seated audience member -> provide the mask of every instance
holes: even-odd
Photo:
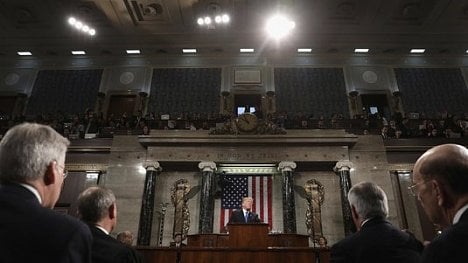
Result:
[[[422,263],[442,262],[446,263],[465,262],[467,257],[465,253],[468,240],[468,149],[464,146],[453,144],[444,144],[432,148],[423,154],[416,162],[413,171],[413,184],[410,188],[411,192],[416,196],[431,221],[442,228],[442,233],[426,246],[422,259]]]
[[[176,233],[174,236],[174,241],[172,242],[170,242],[170,247],[183,247],[187,245],[182,242],[182,234],[180,233]]]
[[[121,243],[109,235],[109,234],[114,228],[117,222],[117,213],[116,198],[111,190],[99,187],[90,187],[81,193],[78,199],[78,211],[82,220],[88,224],[94,239],[92,246],[92,262],[95,263],[107,262],[112,263],[140,262],[133,249]]]
[[[121,231],[123,232],[119,232],[116,237],[117,240],[126,245],[131,246],[133,245],[134,238],[133,234],[129,231]]]
[[[327,239],[323,236],[320,236],[318,240],[319,249],[320,248],[324,248],[322,249],[328,248],[328,243]]]
[[[65,153],[70,142],[48,126],[29,123],[23,123],[12,128],[7,132],[0,143],[0,262],[91,262],[91,248],[92,236],[86,225],[74,218],[51,210],[58,200],[67,173],[64,169]]]
[[[377,262],[382,263],[414,263],[419,262],[420,254],[423,249],[423,245],[411,234],[398,229],[386,220],[388,213],[388,203],[386,194],[380,187],[373,183],[369,182],[362,182],[352,187],[348,194],[348,199],[351,207],[352,217],[355,225],[358,231],[332,246],[331,251],[331,262],[338,263],[342,262],[351,263],[373,263]]]
[[[252,211],[253,198],[251,197],[244,197],[242,201],[242,209],[236,210],[233,211],[230,217],[229,222],[230,223],[260,223],[261,221],[256,213],[252,212],[251,209]]]

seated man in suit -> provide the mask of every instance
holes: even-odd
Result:
[[[55,205],[59,197],[67,173],[64,168],[65,156],[70,142],[48,126],[29,123],[23,123],[12,128],[6,133],[0,143],[0,262],[91,262],[91,248],[92,236],[87,226],[75,218],[51,210]]]
[[[420,253],[422,253],[423,245],[411,234],[398,229],[386,220],[388,213],[388,203],[386,194],[380,187],[373,183],[369,182],[363,182],[353,186],[348,193],[348,199],[351,207],[352,217],[358,231],[332,246],[331,251],[331,263],[373,263],[377,262],[382,263],[417,263],[420,259]]]
[[[468,149],[462,145],[450,144],[443,144],[435,147],[429,150],[420,157],[415,164],[413,171],[413,184],[410,188],[412,194],[416,196],[431,221],[435,224],[439,225],[443,229],[442,233],[433,240],[426,248],[424,252],[422,263],[441,262],[451,263],[454,262],[466,262],[466,245],[468,241]]]
[[[233,211],[230,218],[229,223],[260,223],[261,221],[256,213],[255,213],[251,211],[253,202],[253,198],[251,197],[244,197],[242,201],[242,209],[236,210]]]
[[[178,233],[177,232],[174,236],[174,241],[172,242],[170,242],[170,247],[177,247],[175,248],[181,247],[185,247],[186,245],[186,244],[182,242],[182,234]]]
[[[88,224],[94,239],[92,246],[92,263],[116,263],[139,262],[135,252],[132,248],[123,244],[112,237],[108,234],[115,228],[117,221],[117,215],[116,198],[111,190],[99,187],[90,187],[82,192],[78,199],[78,211],[82,220]]]

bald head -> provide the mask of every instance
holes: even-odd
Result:
[[[414,172],[420,175],[424,181],[433,179],[447,185],[454,195],[463,195],[468,194],[468,149],[463,146],[455,144],[444,144],[432,148],[423,154],[417,161],[414,167]]]

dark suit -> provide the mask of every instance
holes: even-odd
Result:
[[[247,222],[246,222],[243,210],[241,209],[237,210],[234,210],[231,215],[229,222],[230,223],[260,223],[261,221],[256,213],[250,212],[247,219]]]
[[[62,214],[47,208],[42,207],[34,194],[20,185],[12,184],[0,185],[0,262],[91,262],[91,250],[92,236],[87,226],[78,220],[70,216]]]
[[[396,263],[414,263],[419,262],[420,256],[423,248],[422,243],[415,239],[413,235],[399,230],[384,219],[374,218],[365,223],[359,231],[347,237],[334,245],[331,249],[331,262],[338,263],[344,262],[349,263],[377,263]]]
[[[463,213],[463,214],[458,223],[450,227],[442,232],[442,234],[435,238],[426,248],[423,254],[423,258],[421,262],[425,263],[442,262],[447,263],[458,262],[466,262],[467,258],[466,251],[467,253],[468,233],[468,210]]]
[[[88,226],[91,230],[93,236],[92,253],[92,263],[120,263],[135,262],[139,262],[139,258],[135,252],[132,248],[125,245],[118,241],[114,238],[108,235],[101,230],[94,226]]]

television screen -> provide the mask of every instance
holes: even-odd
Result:
[[[238,107],[237,110],[237,114],[240,115],[244,113],[245,113],[245,107]]]

